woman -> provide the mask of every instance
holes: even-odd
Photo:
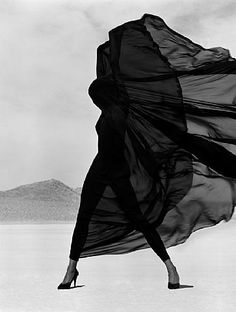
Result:
[[[94,160],[86,177],[82,190],[80,206],[72,239],[69,264],[64,279],[57,289],[67,289],[78,277],[77,264],[79,258],[104,254],[114,254],[130,252],[150,246],[166,266],[168,274],[168,287],[172,289],[179,288],[179,275],[165,248],[184,242],[192,232],[198,229],[216,224],[222,220],[228,221],[233,214],[235,202],[235,184],[236,172],[235,165],[236,139],[234,133],[236,126],[236,110],[234,104],[236,85],[233,75],[236,71],[236,62],[230,56],[228,51],[222,48],[205,49],[170,29],[159,17],[146,14],[141,19],[123,24],[109,32],[109,41],[98,47],[97,62],[97,79],[89,86],[89,95],[102,112],[96,127],[99,139],[98,144],[98,153]]]
[[[112,96],[116,85],[112,85],[110,80],[102,80],[102,79],[93,83],[90,87],[90,95],[94,101],[103,111],[104,115],[100,122],[98,129],[99,140],[98,147],[98,153],[86,177],[83,187],[81,197],[81,202],[76,224],[73,235],[70,256],[70,260],[66,275],[62,283],[58,288],[65,288],[69,287],[73,279],[76,281],[77,274],[76,267],[78,261],[88,233],[88,225],[92,214],[107,185],[110,185],[116,195],[121,207],[135,228],[143,233],[147,241],[153,249],[165,264],[169,274],[169,288],[175,288],[179,287],[179,276],[170,258],[158,233],[154,227],[146,221],[139,208],[135,193],[129,179],[130,174],[129,167],[124,156],[125,117],[123,112],[115,102],[111,98],[109,104],[105,105],[106,99],[110,97],[108,93],[109,88]],[[105,99],[98,99],[97,92],[102,94],[106,93]],[[107,113],[107,110],[111,112],[111,114]]]

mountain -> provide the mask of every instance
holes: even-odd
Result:
[[[83,187],[78,187],[73,190],[75,191],[80,194],[81,194],[82,188]]]
[[[79,206],[80,198],[81,188],[72,189],[62,182],[55,179],[47,180],[24,185],[5,191],[0,191],[0,222],[52,222],[63,221],[67,222],[71,221],[75,221]]]

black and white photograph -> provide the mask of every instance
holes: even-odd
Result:
[[[210,312],[234,312],[236,304],[236,276],[233,271],[236,257],[236,2],[232,0],[22,0],[0,0],[0,259],[0,312],[7,312],[147,312]]]

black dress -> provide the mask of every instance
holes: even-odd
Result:
[[[98,151],[84,182],[76,225],[73,235],[70,255],[72,259],[97,255],[125,253],[155,245],[160,249],[159,255],[163,261],[169,257],[165,248],[182,243],[188,238],[193,231],[216,224],[223,220],[228,221],[233,215],[235,203],[236,161],[236,108],[234,99],[236,95],[236,61],[230,55],[228,50],[221,48],[206,49],[170,29],[161,18],[146,13],[141,19],[128,22],[110,31],[108,41],[97,48],[97,79],[89,86],[89,95],[102,112],[96,126],[99,139],[98,144]],[[161,238],[165,246],[161,246]]]

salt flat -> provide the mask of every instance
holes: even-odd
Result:
[[[0,312],[7,312],[63,311],[104,312],[109,311],[116,312],[177,311],[226,312],[235,311],[236,301],[236,275],[234,270],[236,259],[236,222],[233,218],[228,224],[224,222],[214,227],[201,230],[194,233],[185,244],[169,248],[169,253],[178,269],[181,279],[181,284],[195,286],[191,288],[184,288],[177,290],[167,290],[167,275],[163,264],[150,249],[143,250],[124,255],[110,255],[81,259],[78,266],[80,273],[77,284],[83,286],[69,290],[57,290],[57,286],[62,280],[66,269],[73,224],[0,224],[0,290]]]

